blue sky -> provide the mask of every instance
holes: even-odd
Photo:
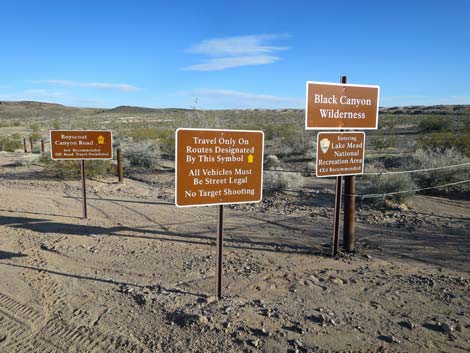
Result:
[[[10,0],[2,2],[0,14],[1,47],[0,64],[0,100],[31,100],[53,102],[74,106],[107,107],[126,105],[211,109],[228,108],[304,108],[306,80],[337,82],[340,75],[347,75],[350,83],[381,85],[381,106],[448,104],[470,104],[470,1],[400,1],[341,1],[337,0],[321,1],[246,1],[242,0],[222,1],[95,1]]]

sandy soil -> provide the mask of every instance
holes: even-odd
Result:
[[[395,352],[470,352],[470,201],[417,196],[410,210],[377,210],[358,205],[357,252],[352,256],[344,254],[334,259],[327,256],[332,229],[333,197],[331,181],[307,178],[303,194],[267,196],[262,204],[226,207],[224,263],[224,298],[217,302],[214,297],[216,207],[177,209],[172,202],[172,173],[147,176],[149,183],[128,179],[122,186],[113,179],[88,181],[89,219],[81,219],[80,183],[76,181],[56,181],[45,178],[39,167],[18,167],[13,164],[18,156],[0,154],[0,352]]]

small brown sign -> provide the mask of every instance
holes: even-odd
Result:
[[[51,156],[52,160],[80,160],[103,159],[113,159],[112,140],[112,132],[107,130],[50,130]]]
[[[320,132],[317,136],[317,146],[316,173],[317,177],[341,176],[362,174],[364,165],[365,135],[363,132]]]
[[[306,87],[306,129],[327,129],[331,130],[342,129],[377,129],[378,124],[379,96],[380,86],[355,85],[331,83],[309,82]]]
[[[176,134],[176,169],[175,202],[178,207],[261,202],[262,197],[263,162],[264,144],[264,133],[260,131],[233,130],[191,129],[177,129]]]

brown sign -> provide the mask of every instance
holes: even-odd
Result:
[[[50,130],[51,156],[52,160],[80,160],[103,159],[113,159],[112,140],[112,135],[111,131],[103,130],[69,130],[65,131],[61,130]]]
[[[328,83],[312,82],[307,82],[306,93],[306,129],[328,129],[332,130],[339,129],[377,129],[378,121],[379,94],[380,86],[372,86]]]
[[[260,202],[262,198],[262,190],[264,135],[263,131],[219,130],[203,129],[177,129],[176,134],[176,169],[175,202],[178,207],[243,203]]]
[[[362,174],[364,165],[365,135],[363,132],[320,132],[317,136],[317,148],[316,171],[317,177],[352,175]]]

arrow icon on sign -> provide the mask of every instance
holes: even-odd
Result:
[[[248,154],[247,160],[249,164],[253,163],[254,159],[254,157],[251,153],[249,156]]]

